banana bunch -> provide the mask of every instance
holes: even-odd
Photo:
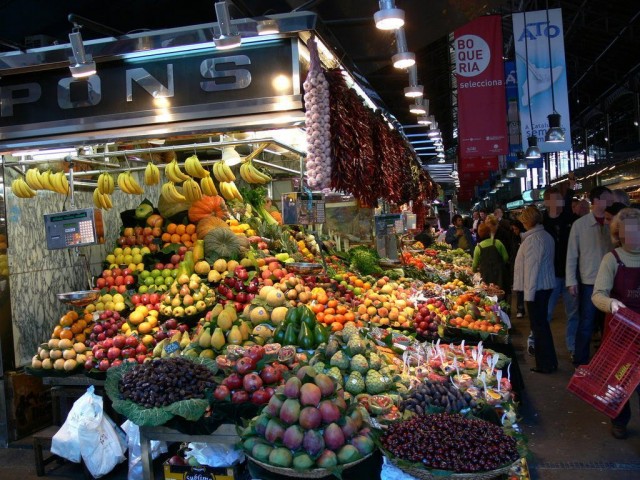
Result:
[[[216,179],[220,182],[233,182],[236,178],[231,169],[223,160],[221,160],[214,163],[213,168],[214,175]]]
[[[69,186],[68,181],[66,176],[63,171],[52,173],[49,169],[45,172],[41,173],[38,179],[43,189],[62,194],[63,195],[67,195],[69,191]],[[35,180],[35,176],[31,175],[31,180]]]
[[[271,181],[272,179],[270,176],[261,172],[255,167],[251,161],[242,164],[239,171],[242,179],[246,182],[250,184],[265,184]]]
[[[119,187],[123,192],[128,194],[139,195],[145,192],[130,172],[126,171],[119,174],[117,179],[117,183]]]
[[[162,185],[161,190],[161,195],[169,202],[176,202],[183,203],[187,201],[186,197],[184,195],[177,191],[176,187],[174,182],[167,182]]]
[[[184,182],[186,180],[190,177],[181,171],[176,159],[167,164],[165,168],[165,175],[169,181],[175,184]]]
[[[12,191],[16,197],[21,198],[33,198],[37,194],[28,184],[22,177],[13,180],[11,185]]]
[[[112,208],[112,203],[111,199],[110,194],[106,193],[102,193],[99,188],[94,189],[93,195],[93,199],[94,205],[98,208],[108,210]]]
[[[223,197],[227,200],[231,200],[236,199],[242,201],[244,200],[233,181],[225,182],[224,181],[219,183],[221,193]]]
[[[210,176],[210,173],[202,166],[198,158],[195,154],[185,159],[185,169],[188,174],[195,178],[204,178]]]
[[[213,180],[210,175],[205,177],[200,180],[200,184],[201,190],[204,195],[213,196],[219,195]]]
[[[101,194],[109,194],[109,195],[113,193],[115,189],[114,180],[112,176],[108,173],[103,173],[99,175],[97,183],[97,188]]]
[[[153,162],[149,162],[145,169],[144,178],[144,183],[147,185],[157,185],[160,181],[160,173],[158,168]]]
[[[183,192],[185,198],[188,203],[192,203],[202,198],[202,193],[201,189],[199,185],[193,178],[188,178],[190,179],[185,180],[182,186]]]
[[[37,190],[41,190],[45,189],[44,185],[42,184],[41,177],[42,174],[40,173],[39,169],[35,167],[27,170],[25,177],[26,182],[30,189],[35,191]]]

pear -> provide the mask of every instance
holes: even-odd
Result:
[[[204,348],[208,348],[211,344],[212,336],[209,329],[204,329],[198,339],[198,343],[200,347]]]
[[[223,312],[227,313],[232,320],[232,321],[236,321],[237,319],[237,312],[234,306],[230,304],[227,304],[224,308]]]
[[[214,332],[210,339],[210,345],[213,349],[217,350],[221,350],[223,346],[224,346],[226,342],[224,334],[222,329],[218,327],[219,328],[215,328]]]
[[[243,342],[242,334],[238,326],[234,325],[229,333],[228,332],[227,339],[228,344],[239,345]]]
[[[226,332],[230,330],[233,324],[234,319],[232,317],[229,313],[228,309],[225,308],[217,317],[217,326]]]
[[[189,335],[187,331],[183,332],[182,337],[180,341],[180,347],[183,351],[191,342],[191,340]]]
[[[251,333],[251,329],[248,323],[243,321],[241,321],[239,326],[239,330],[240,330],[242,336],[242,340],[244,341],[248,340]]]

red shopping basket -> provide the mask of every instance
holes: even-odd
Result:
[[[577,368],[567,388],[571,392],[594,407],[599,411],[612,418],[617,416],[640,383],[640,315],[628,309],[621,309],[612,318],[610,322],[610,330],[597,352],[589,364]]]

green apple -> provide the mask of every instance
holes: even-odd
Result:
[[[150,276],[150,272],[146,270],[140,271],[139,278],[143,280]]]
[[[154,277],[154,278],[162,275],[160,270],[157,269],[153,269],[151,272],[151,276]]]
[[[155,284],[155,278],[151,276],[145,278],[144,283],[146,286],[150,286]]]
[[[164,278],[164,284],[167,286],[171,286],[175,281],[175,279],[171,276]]]
[[[148,291],[148,286],[144,285],[140,285],[138,288],[138,292],[141,293],[147,293]]]
[[[155,277],[155,284],[156,286],[163,285],[165,284],[165,280],[162,276],[159,276]]]
[[[162,275],[165,279],[166,278],[172,277],[172,269],[171,269],[166,268],[162,270]]]
[[[145,246],[140,249],[140,253],[143,255],[150,254],[151,252],[149,248]]]

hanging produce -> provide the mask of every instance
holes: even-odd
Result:
[[[111,198],[109,194],[105,193],[104,194],[100,192],[99,188],[95,188],[93,194],[93,199],[94,205],[98,208],[108,210],[112,208],[112,203]]]
[[[315,190],[321,190],[330,187],[332,166],[331,155],[330,111],[329,92],[329,85],[325,77],[318,54],[315,38],[311,37],[308,46],[310,54],[310,68],[306,79],[303,85],[305,92],[304,98],[306,111],[305,120],[307,143],[306,176],[309,187]]]
[[[216,162],[213,166],[213,170],[215,178],[220,182],[233,182],[236,178],[231,169],[224,160],[221,160]]]
[[[200,186],[202,191],[204,195],[211,196],[217,196],[218,192],[211,176],[205,176],[200,181]]]
[[[99,175],[97,183],[97,188],[101,194],[113,194],[115,187],[113,177],[107,173],[103,173]]]
[[[35,168],[28,169],[25,175],[26,182],[31,189],[35,191],[45,189],[40,179],[41,178],[41,174],[38,169],[34,167]]]
[[[158,168],[153,162],[149,162],[145,168],[144,179],[144,183],[147,185],[157,185],[160,181],[160,173]]]
[[[36,195],[36,191],[32,190],[25,180],[21,177],[13,180],[11,187],[13,192],[16,197],[21,198],[32,198]]]
[[[183,192],[185,197],[190,204],[202,198],[202,192],[200,187],[198,183],[192,178],[188,178],[190,179],[185,180],[183,184]]]
[[[181,183],[191,177],[185,174],[181,171],[176,159],[167,164],[165,168],[165,175],[171,182],[176,183]]]
[[[143,190],[131,173],[132,172],[126,171],[128,172],[123,172],[118,175],[117,182],[120,189],[125,193],[135,195],[139,195],[143,193]]]
[[[195,154],[185,159],[185,169],[187,173],[193,177],[198,178],[204,178],[209,176],[210,174],[201,164],[199,159]]]
[[[161,188],[161,196],[165,198],[170,202],[188,203],[186,197],[176,189],[175,183],[170,181],[163,184]]]

